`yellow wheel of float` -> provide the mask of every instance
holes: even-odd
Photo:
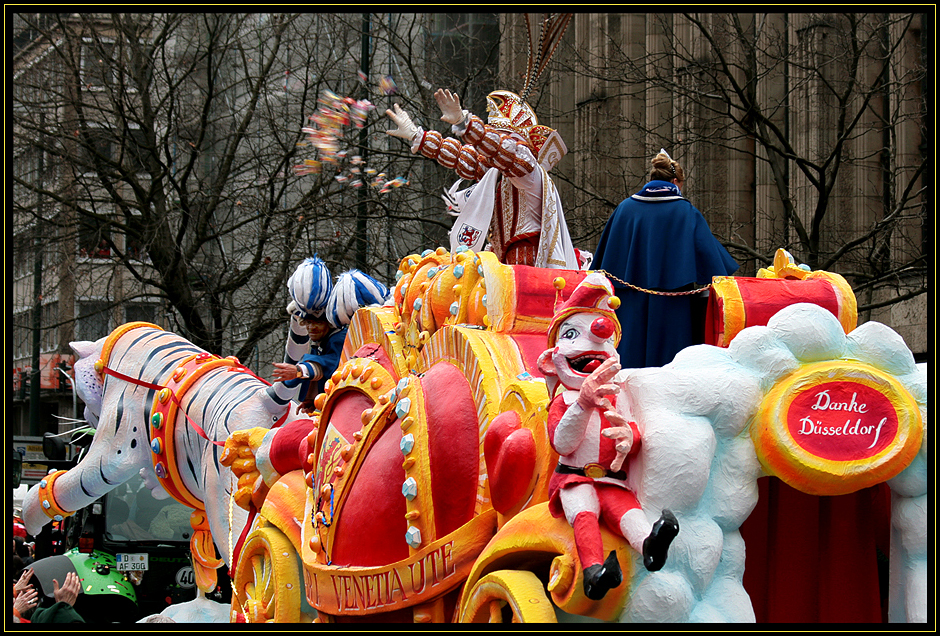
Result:
[[[530,571],[502,570],[489,573],[476,583],[463,604],[463,609],[460,615],[460,622],[469,623],[489,622],[494,623],[506,622],[521,623],[556,623],[555,611],[545,592],[544,584]]]
[[[296,550],[287,537],[277,528],[266,526],[253,531],[247,539],[240,555],[234,581],[233,590],[240,609],[249,623],[262,623],[266,622],[287,623],[302,622],[301,601],[304,591]]]

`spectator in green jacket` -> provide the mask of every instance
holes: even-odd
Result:
[[[53,579],[53,595],[56,602],[50,607],[36,609],[29,618],[31,623],[85,623],[83,619],[75,610],[73,606],[81,590],[79,579],[76,573],[70,571],[66,576],[64,583],[60,588],[57,579]]]

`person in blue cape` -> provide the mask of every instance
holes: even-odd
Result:
[[[621,202],[607,222],[594,255],[593,268],[607,272],[621,301],[616,314],[621,323],[623,336],[618,347],[622,368],[654,367],[668,364],[681,349],[704,341],[704,305],[700,295],[667,296],[647,293],[651,291],[682,291],[709,284],[713,276],[731,275],[740,266],[712,234],[701,212],[682,196],[683,168],[662,149],[652,160],[649,181],[640,191]],[[626,284],[646,289],[640,292]]]

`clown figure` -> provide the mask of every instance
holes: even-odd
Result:
[[[604,560],[600,523],[601,519],[643,556],[644,565],[649,572],[661,569],[665,562],[669,546],[678,532],[678,522],[670,510],[663,510],[661,518],[652,525],[626,481],[629,459],[639,452],[642,442],[637,424],[622,415],[631,413],[628,404],[617,405],[618,385],[612,382],[620,367],[616,348],[620,338],[620,326],[614,312],[618,303],[610,283],[602,274],[592,273],[582,281],[567,300],[557,308],[548,332],[549,349],[540,355],[537,366],[547,379],[552,398],[548,415],[549,438],[560,458],[549,484],[549,510],[555,518],[564,515],[573,529],[579,557],[584,570],[584,590],[588,598],[599,600],[622,582],[622,572],[614,550]],[[558,279],[556,286],[563,287],[564,280]]]

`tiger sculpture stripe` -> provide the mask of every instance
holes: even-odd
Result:
[[[197,375],[186,367],[187,361],[220,360],[189,341],[149,323],[127,323],[96,342],[71,342],[77,359],[74,366],[75,390],[85,404],[85,419],[97,429],[85,456],[74,468],[52,474],[28,491],[23,503],[24,522],[30,534],[37,534],[46,523],[73,514],[139,473],[157,500],[172,496],[194,510],[191,521],[195,531],[191,544],[196,564],[211,569],[230,562],[234,544],[249,519],[245,511],[229,502],[236,478],[218,461],[225,441],[233,431],[260,426],[267,428],[298,418],[287,403],[278,400],[271,386],[231,358]],[[154,414],[161,410],[161,396],[172,394],[177,409],[174,417],[161,422],[161,428],[153,428]],[[197,584],[206,592],[215,585],[215,576],[197,567]],[[153,444],[153,432],[164,433],[160,444]],[[215,559],[213,540],[223,560]],[[194,374],[187,382],[181,369]]]

